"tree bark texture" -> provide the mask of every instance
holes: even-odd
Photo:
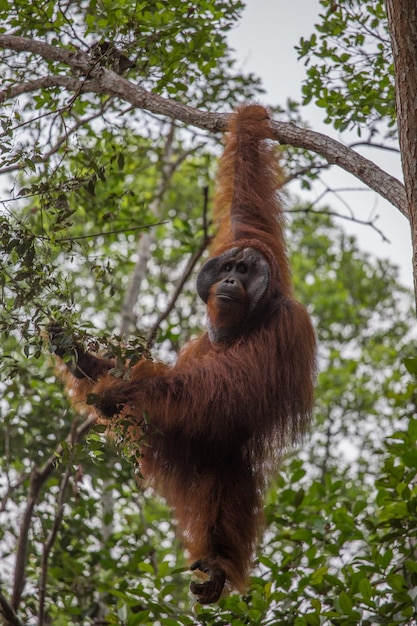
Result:
[[[396,101],[398,121],[399,138],[407,206],[411,228],[413,252],[413,266],[414,288],[417,302],[417,0],[385,0],[395,68]]]

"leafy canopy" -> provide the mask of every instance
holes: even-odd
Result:
[[[360,0],[320,0],[323,10],[319,23],[315,25],[316,32],[307,39],[302,38],[297,49],[307,68],[307,79],[303,86],[303,105],[313,101],[326,112],[325,122],[334,126],[338,130],[355,129],[359,135],[365,130],[372,134],[388,125],[389,134],[395,133],[395,103],[393,62],[385,9],[383,0],[364,2]]]

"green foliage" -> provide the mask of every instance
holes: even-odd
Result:
[[[303,87],[303,104],[307,104],[312,100],[326,112],[325,122],[342,131],[348,128],[355,128],[360,136],[364,127],[373,134],[381,125],[382,121],[387,124],[391,133],[395,132],[395,103],[393,63],[384,4],[383,0],[364,2],[360,0],[343,0],[336,3],[332,0],[319,0],[324,12],[320,16],[320,23],[316,25],[316,32],[308,39],[301,39],[298,49],[300,58],[304,58],[307,69],[307,79]]]
[[[236,71],[234,61],[226,44],[227,33],[239,17],[243,4],[238,0],[227,2],[213,0],[190,5],[182,1],[134,2],[123,0],[116,2],[82,0],[78,2],[28,2],[20,0],[0,6],[0,31],[59,47],[70,57],[80,50],[91,62],[91,71],[103,66],[121,72],[114,64],[115,57],[100,51],[100,46],[109,45],[118,59],[121,55],[133,65],[124,72],[130,81],[158,94],[198,107],[209,107],[213,110],[235,107],[237,102],[250,99],[261,92],[260,80],[252,75],[245,76]],[[114,97],[82,92],[87,79],[68,65],[43,59],[41,55],[27,52],[11,55],[8,50],[0,50],[0,71],[2,78],[2,94],[6,95],[0,114],[1,133],[0,160],[0,174],[14,174],[11,196],[12,202],[38,194],[47,202],[59,205],[61,221],[67,194],[82,186],[91,197],[95,194],[97,182],[107,176],[109,164],[123,170],[125,145],[135,145],[125,141],[127,135],[141,135],[158,144],[162,124],[138,109],[125,107]],[[62,77],[80,80],[75,92],[54,85],[54,80]],[[108,200],[113,204],[120,189],[115,189]],[[26,183],[32,175],[37,180],[31,186]]]
[[[305,234],[297,207],[294,220],[295,236],[291,244],[301,255],[296,255],[295,276],[305,276],[300,288],[302,302],[315,303],[315,310],[319,311],[316,327],[320,338],[320,354],[326,365],[320,373],[320,391],[315,402],[319,408],[318,420],[325,427],[316,431],[314,437],[320,439],[323,446],[322,451],[314,450],[315,458],[323,452],[327,469],[334,467],[340,470],[344,456],[337,447],[329,444],[329,436],[338,433],[348,436],[352,443],[352,449],[371,451],[389,429],[392,413],[398,410],[398,398],[403,374],[397,363],[399,354],[406,357],[411,350],[408,335],[408,316],[399,310],[398,300],[403,290],[398,286],[394,292],[389,286],[398,282],[397,269],[383,261],[373,259],[359,251],[355,239],[340,232],[330,220],[308,213],[310,225],[309,234]],[[365,464],[364,472],[368,473],[370,468]],[[338,407],[329,408],[336,402]],[[347,467],[352,462],[346,459]]]
[[[168,293],[173,290],[176,278],[181,276],[184,260],[203,239],[204,186],[209,182],[210,158],[188,157],[180,139],[175,142],[180,164],[172,173],[175,190],[166,191],[166,200],[160,203],[159,216],[154,216],[152,203],[159,180],[157,172],[165,139],[164,134],[156,144],[138,137],[129,137],[130,145],[123,151],[123,171],[120,170],[120,144],[122,137],[105,134],[76,158],[74,154],[67,155],[68,173],[58,171],[50,176],[46,189],[36,180],[27,186],[32,203],[21,210],[7,210],[0,218],[1,226],[0,235],[3,252],[3,270],[0,277],[4,306],[0,314],[0,329],[7,334],[13,329],[13,336],[28,354],[39,356],[39,335],[43,324],[49,319],[62,319],[71,327],[80,327],[80,317],[87,328],[92,315],[101,309],[106,312],[103,322],[110,330],[116,330],[123,298],[133,266],[132,259],[136,253],[138,233],[154,233],[160,243],[155,249],[152,273],[147,278],[153,298],[141,308],[142,327],[147,325],[149,316],[155,317],[154,301],[164,284]],[[11,343],[4,350],[11,356],[2,366],[12,366],[13,347]],[[194,323],[189,311],[184,317],[184,326]],[[100,154],[102,163],[100,176],[95,175]]]
[[[64,2],[15,2],[0,9],[0,17],[2,21],[2,32],[12,31],[15,35],[45,39],[56,45],[86,48],[86,44],[91,46],[99,41],[108,41],[121,47],[122,51],[136,64],[131,76],[136,75],[155,90],[175,94],[188,91],[201,75],[206,76],[212,73],[219,61],[226,53],[225,33],[236,20],[243,6],[240,0],[226,3],[220,0],[200,2],[193,7],[179,0],[173,2],[168,0],[136,2],[129,0],[108,1],[82,0],[69,5]],[[53,72],[54,66],[48,64]]]
[[[39,596],[30,592],[46,569],[41,563],[48,537],[57,521],[57,502],[61,493],[64,503],[63,516],[47,562],[45,612],[54,624],[92,624],[104,614],[108,624],[277,624],[406,624],[413,610],[415,578],[413,543],[415,532],[415,453],[417,430],[413,418],[407,427],[407,417],[415,412],[416,387],[401,368],[399,353],[411,361],[406,294],[396,286],[397,270],[360,252],[354,239],[347,236],[327,218],[309,213],[309,220],[301,219],[296,206],[291,225],[290,246],[298,296],[311,310],[319,337],[321,370],[317,391],[317,410],[312,433],[301,450],[287,459],[267,500],[265,541],[246,597],[234,594],[212,607],[193,607],[187,591],[190,577],[176,542],[170,515],[162,503],[135,485],[129,451],[115,456],[112,445],[104,443],[102,429],[94,430],[81,444],[66,444],[38,497],[32,533],[28,538],[27,588],[19,615],[29,621],[38,612]],[[3,430],[0,438],[4,501],[0,540],[2,547],[2,587],[9,589],[16,542],[21,531],[15,521],[19,509],[24,511],[33,467],[41,468],[68,434],[75,417],[66,402],[44,356],[25,358],[12,333],[6,348],[12,345],[16,371],[3,384]],[[77,290],[77,305],[111,326],[114,318],[113,305],[103,310],[104,295],[101,287],[94,290],[94,301],[76,284],[96,280],[83,265],[81,251],[90,257],[91,249],[81,247],[73,270],[61,250],[55,262],[66,269],[68,285]],[[171,257],[167,242],[171,241],[175,260],[178,245],[161,227],[165,245],[159,250],[158,264],[167,264],[165,271],[152,266],[141,298],[160,298],[162,275],[168,287]],[[173,187],[168,194],[178,223],[187,219],[182,210],[188,194],[198,199],[198,188],[186,187],[194,164],[185,162],[177,172],[178,198]],[[93,207],[78,203],[72,216],[71,235],[82,227],[94,232],[106,181],[99,181]],[[129,261],[121,255],[114,264],[115,290],[121,292]],[[187,310],[194,307],[186,290],[178,307]],[[96,250],[107,250],[106,238],[94,238]],[[38,213],[32,214],[32,229],[36,232]],[[63,477],[69,471],[69,484],[63,489]],[[186,323],[180,338],[184,342],[188,331]],[[134,184],[140,194],[141,174]]]
[[[168,306],[192,253],[202,252],[210,230],[205,188],[212,187],[213,160],[208,140],[146,116],[136,110],[123,110],[115,99],[80,93],[72,100],[64,89],[46,88],[6,105],[1,114],[0,173],[12,175],[11,194],[0,210],[1,370],[0,395],[0,586],[2,597],[11,599],[14,584],[22,594],[17,616],[25,623],[66,625],[120,624],[291,625],[412,624],[416,614],[416,445],[416,350],[410,336],[411,313],[408,293],[399,287],[397,268],[362,253],[355,242],[330,220],[302,206],[292,207],[289,243],[298,297],[310,310],[318,333],[320,371],[313,428],[304,445],[286,458],[267,499],[265,536],[246,596],[233,593],[214,607],[193,606],[188,587],[191,576],[175,538],[175,529],[165,504],[137,484],[132,450],[107,441],[101,425],[78,437],[86,422],[64,398],[41,333],[47,319],[56,318],[93,350],[108,350],[120,360],[143,353],[142,338]],[[91,55],[92,62],[114,67],[112,56],[95,56],[93,44],[111,41],[136,64],[128,70],[128,79],[195,106],[223,110],[259,91],[259,81],[236,73],[224,39],[238,17],[242,3],[214,0],[200,3],[103,1],[5,3],[0,1],[1,31],[44,41],[71,51],[78,47]],[[338,129],[365,124],[373,131],[380,120],[393,121],[392,69],[389,62],[383,2],[321,2],[325,12],[317,34],[300,44],[300,54],[310,65],[304,100],[317,99]],[[203,307],[196,301],[193,274],[188,275],[173,308],[157,328],[155,355],[168,358],[203,326]],[[28,53],[18,62],[1,52],[2,88],[12,88],[47,75],[68,75],[68,68]],[[138,239],[149,236],[151,254],[137,304],[129,310],[135,335],[120,342],[121,310],[137,260]],[[302,167],[307,155],[287,152],[291,173]],[[298,106],[290,101],[286,115],[299,123]],[[24,569],[15,573],[16,556]],[[371,59],[374,71],[365,68]]]

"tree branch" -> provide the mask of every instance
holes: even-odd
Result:
[[[404,187],[400,181],[380,168],[376,164],[337,141],[323,134],[307,129],[300,128],[288,123],[274,122],[274,129],[273,138],[282,143],[316,152],[326,159],[329,164],[337,165],[353,175],[382,196],[408,217],[408,210]]]
[[[49,77],[49,86],[53,86],[53,79],[56,85],[62,86],[77,94],[89,92],[111,95],[129,103],[134,107],[144,109],[150,112],[179,120],[188,126],[195,126],[211,132],[222,132],[226,130],[229,114],[211,113],[197,110],[174,100],[170,100],[152,93],[111,71],[95,65],[87,54],[79,50],[74,51],[57,47],[38,41],[10,35],[0,34],[0,48],[8,48],[20,52],[28,52],[39,55],[46,59],[63,63],[88,76],[88,80],[78,81],[73,78],[61,76]],[[272,128],[271,139],[320,154],[328,163],[337,165],[353,175],[382,196],[408,217],[408,206],[403,185],[394,177],[384,171],[371,161],[335,140],[323,134],[288,123],[274,121]]]
[[[37,91],[41,89],[45,89],[53,87],[62,86],[71,91],[76,91],[81,86],[81,82],[77,79],[58,75],[48,75],[46,76],[23,83],[18,84],[13,86],[11,85],[0,91],[0,104],[7,100],[15,98],[23,94]]]
[[[5,624],[15,626],[24,626],[23,622],[19,619],[12,607],[2,593],[0,591],[0,613],[4,616],[5,620]]]
[[[389,243],[389,239],[385,235],[375,224],[375,220],[361,220],[353,216],[349,216],[335,211],[314,209],[313,206],[306,208],[301,208],[291,209],[288,214],[295,214],[300,213],[307,214],[311,213],[315,215],[320,215],[336,217],[343,220],[352,222],[361,225],[369,227],[375,231],[381,238],[384,242]]]
[[[40,56],[46,59],[65,64],[85,73],[89,72],[94,64],[88,54],[76,48],[72,50],[51,45],[42,41],[13,35],[8,35],[2,34],[0,37],[0,48],[12,49],[16,52],[29,52]]]

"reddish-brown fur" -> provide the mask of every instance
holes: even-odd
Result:
[[[219,232],[212,246],[212,257],[236,246],[255,248],[263,254],[270,266],[271,281],[262,305],[244,331],[231,340],[212,344],[207,333],[186,345],[174,366],[143,360],[132,368],[130,380],[122,380],[100,370],[100,361],[92,357],[87,373],[90,378],[76,379],[70,372],[65,375],[75,401],[84,401],[87,393],[98,394],[100,411],[111,415],[117,407],[124,407],[121,416],[129,415],[133,425],[130,438],[145,436],[146,445],[141,448],[140,468],[144,478],[166,498],[178,523],[178,531],[191,560],[213,562],[225,571],[229,585],[244,590],[263,518],[262,503],[265,486],[285,447],[297,441],[305,432],[311,416],[315,367],[315,336],[306,310],[293,299],[291,278],[284,240],[282,207],[278,194],[281,176],[275,149],[267,139],[270,135],[270,119],[265,108],[255,105],[243,107],[232,117],[218,176],[218,189],[215,201],[215,217],[219,222]],[[208,314],[213,325],[218,315],[214,298],[209,297]]]

